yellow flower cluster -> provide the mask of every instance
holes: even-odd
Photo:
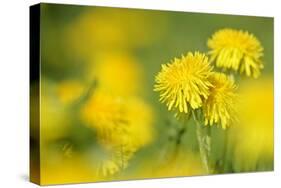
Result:
[[[226,69],[234,70],[235,72],[239,72],[249,77],[251,76],[257,78],[260,74],[261,69],[263,69],[263,64],[260,58],[263,56],[263,48],[258,39],[254,35],[247,32],[241,30],[227,29],[221,29],[215,33],[208,41],[208,47],[211,49],[209,53],[211,56],[211,62],[215,61],[217,67],[221,68]]]
[[[190,114],[190,110],[202,109],[205,125],[220,124],[224,130],[235,118],[234,108],[236,97],[235,91],[236,87],[233,77],[231,78],[223,73],[214,72],[210,63],[215,62],[216,67],[226,70],[230,69],[250,77],[257,78],[260,74],[263,65],[261,58],[263,55],[263,49],[257,38],[252,34],[240,30],[228,29],[223,29],[216,32],[208,41],[208,46],[211,50],[209,53],[210,57],[210,61],[204,53],[197,52],[193,53],[189,52],[187,55],[180,58],[175,58],[171,63],[163,64],[161,71],[156,75],[154,90],[160,93],[160,101],[167,104],[168,110],[174,110],[178,113]]]
[[[162,69],[156,77],[155,91],[160,92],[160,101],[166,103],[169,110],[173,109],[188,114],[192,110],[203,108],[203,111],[206,125],[212,125],[219,122],[224,129],[231,121],[231,115],[233,107],[235,87],[234,82],[227,76],[222,73],[214,73],[207,57],[204,53],[194,52],[196,53],[189,53],[180,59],[176,59],[171,63],[162,66]]]

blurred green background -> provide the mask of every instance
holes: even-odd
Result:
[[[198,153],[198,148],[193,121],[190,122],[179,147],[179,154],[174,158],[175,145],[179,123],[159,100],[159,94],[153,91],[154,80],[155,76],[161,69],[161,64],[168,63],[174,58],[185,54],[189,51],[196,51],[207,52],[207,39],[216,31],[223,28],[241,29],[254,34],[260,41],[264,49],[264,68],[261,75],[258,79],[241,78],[237,84],[241,100],[238,106],[240,123],[225,131],[218,127],[210,128],[212,140],[211,163],[213,167],[213,173],[226,173],[273,170],[273,18],[180,12],[101,7],[43,4],[41,8],[41,138],[41,167],[42,181],[47,184],[60,183],[68,183],[86,181],[99,181],[121,179],[133,179],[163,177],[197,175],[205,174]],[[72,104],[75,100],[85,94],[96,80],[97,87],[111,95],[120,96],[126,99],[133,97],[145,103],[151,112],[150,117],[151,141],[136,150],[133,155],[128,161],[128,165],[112,175],[101,176],[95,173],[98,161],[92,154],[99,151],[96,144],[98,139],[95,129],[89,128],[79,115],[83,105],[88,99],[87,94],[79,104]]]

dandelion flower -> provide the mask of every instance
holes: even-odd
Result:
[[[176,58],[170,63],[162,65],[162,69],[157,75],[155,80],[156,82],[154,90],[160,92],[160,101],[167,104],[168,110],[177,109],[181,112],[188,113],[192,109],[196,109],[202,106],[203,99],[207,99],[209,93],[209,89],[212,85],[209,80],[212,69],[209,63],[208,59],[206,55],[198,52],[193,53],[189,52],[186,56],[182,56],[180,59]]]
[[[95,92],[86,103],[83,107],[81,113],[81,117],[84,122],[89,126],[95,129],[99,134],[103,134],[103,132],[110,132],[114,131],[115,128],[118,124],[120,128],[121,126],[122,125],[126,123],[126,122],[123,114],[125,109],[124,108],[122,99],[119,97],[113,97],[103,92],[97,91],[95,91]]]
[[[130,141],[134,146],[138,148],[147,145],[152,142],[152,141],[154,137],[153,124],[154,118],[153,108],[143,100],[140,98],[133,97],[135,98],[128,99],[126,104],[127,108],[127,112],[126,114],[129,128],[127,130],[129,137]]]
[[[81,116],[84,122],[86,122],[88,126],[95,129],[98,143],[102,148],[96,152],[98,157],[95,160],[99,163],[97,170],[102,176],[107,176],[112,175],[127,167],[129,161],[137,150],[151,142],[152,138],[152,126],[153,116],[151,107],[140,98],[126,98],[118,97],[113,95],[109,95],[99,90],[97,90],[82,109]]]
[[[260,58],[263,56],[263,48],[260,43],[258,39],[252,34],[246,31],[230,29],[223,29],[218,31],[208,40],[207,44],[211,51],[209,52],[211,56],[210,62],[216,61],[216,66],[220,68],[234,70],[235,72],[239,72],[247,76],[257,78],[260,74],[262,68],[263,70],[263,64]]]
[[[124,99],[124,98],[108,95],[107,95],[102,92],[97,91],[82,109],[82,119],[91,127],[95,129],[98,135],[103,141],[108,143],[110,142],[121,143],[128,142],[138,148],[145,145],[149,144],[152,140],[153,128],[152,129],[153,119],[153,111],[150,105],[140,98],[135,97]]]
[[[129,143],[125,143],[127,123],[125,112],[125,107],[123,102],[121,98],[117,97],[113,97],[102,92],[96,91],[82,109],[81,113],[81,117],[84,122],[90,127],[94,129],[96,133],[97,142],[100,147],[96,149],[95,154],[95,160],[97,164],[97,174],[105,177],[115,174],[127,166],[128,161],[133,154],[137,150]]]
[[[205,121],[205,125],[221,124],[222,128],[225,129],[230,123],[235,118],[233,117],[234,113],[234,107],[236,95],[235,94],[236,87],[233,80],[226,76],[225,74],[221,73],[213,73],[213,74],[210,78],[210,80],[213,86],[210,90],[210,94],[208,98],[203,105],[203,110]]]

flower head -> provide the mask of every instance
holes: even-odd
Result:
[[[260,43],[258,39],[252,34],[246,31],[230,29],[223,29],[218,31],[208,40],[207,45],[211,49],[210,53],[211,57],[210,61],[216,61],[216,66],[222,68],[226,69],[230,69],[245,75],[249,77],[251,76],[257,78],[260,74],[261,69],[263,68],[263,64],[260,58],[263,56],[263,48]]]
[[[209,93],[209,89],[212,85],[209,80],[212,69],[209,64],[207,56],[201,53],[197,52],[193,53],[189,52],[186,56],[183,56],[179,59],[176,58],[170,63],[162,65],[162,69],[157,75],[155,80],[156,82],[154,90],[160,92],[160,101],[167,104],[169,110],[173,109],[177,109],[181,112],[188,113],[192,109],[196,109],[202,106],[203,99],[207,99]]]
[[[125,99],[122,97],[118,97],[114,95],[110,95],[100,91],[96,91],[95,93],[84,106],[82,109],[81,116],[82,119],[89,127],[94,128],[97,133],[97,136],[101,139],[107,142],[122,142],[126,141],[138,148],[151,142],[152,136],[153,110],[150,105],[140,98],[136,97],[129,97]]]
[[[97,142],[101,148],[97,147],[95,152],[97,156],[95,160],[98,164],[97,172],[103,176],[112,175],[127,167],[129,161],[136,151],[145,145],[149,144],[152,140],[152,136],[153,130],[152,126],[153,118],[153,112],[151,107],[140,98],[126,98],[110,95],[99,90],[97,90],[82,108],[81,115],[82,120],[90,127],[94,129],[96,133]]]
[[[221,124],[222,128],[225,129],[230,123],[235,118],[233,117],[234,113],[235,103],[236,94],[235,93],[236,87],[233,80],[229,78],[229,77],[222,73],[213,73],[213,74],[210,78],[210,80],[213,86],[210,90],[210,94],[208,98],[203,105],[203,110],[205,121],[205,125]]]
[[[98,91],[94,91],[96,92],[91,96],[82,109],[81,117],[84,122],[88,125],[96,130],[99,134],[103,134],[105,132],[110,132],[114,131],[115,128],[118,124],[120,128],[124,123],[125,122],[123,114],[124,112],[124,106],[121,104],[123,103],[121,98],[119,97],[113,97],[103,92]]]

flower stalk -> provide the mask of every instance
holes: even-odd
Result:
[[[200,157],[206,172],[208,174],[210,173],[209,160],[209,154],[211,149],[210,142],[210,137],[204,133],[203,128],[198,119],[196,116],[195,112],[193,111],[192,113],[194,121],[195,121],[196,125],[196,132],[199,149],[200,155]]]

